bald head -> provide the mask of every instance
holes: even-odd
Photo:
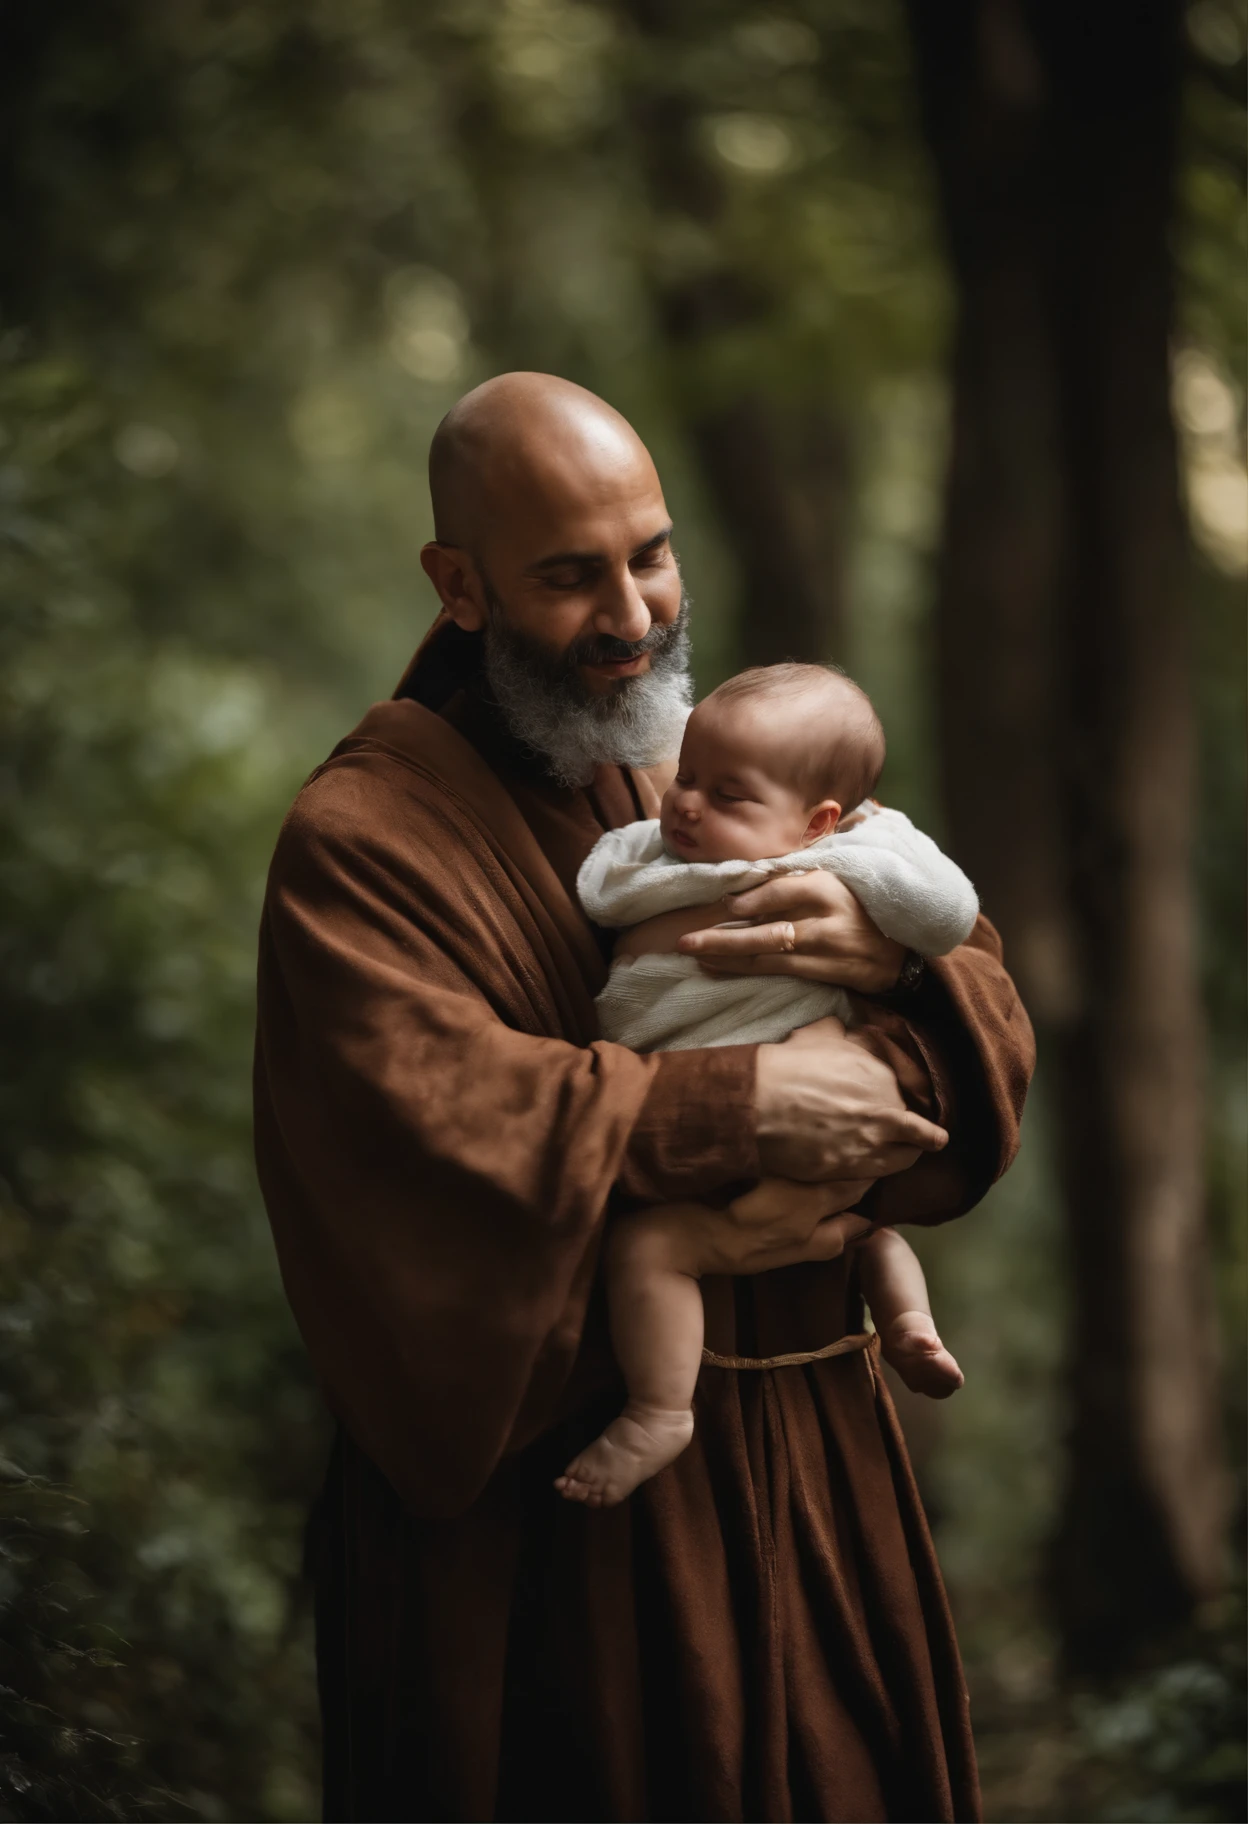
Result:
[[[579,505],[595,507],[616,493],[629,495],[648,485],[659,493],[658,480],[645,445],[621,414],[588,390],[554,375],[512,371],[484,382],[456,403],[438,426],[430,448],[429,475],[436,539],[471,551],[479,551],[490,527],[522,515],[531,521]]]
[[[506,692],[505,665],[546,678],[554,717],[566,719],[580,699],[613,699],[621,725],[649,701],[661,655],[665,653],[672,701],[684,713],[686,664],[680,571],[671,543],[671,522],[653,463],[639,437],[619,413],[582,387],[551,375],[519,372],[498,376],[468,393],[446,416],[433,438],[429,469],[437,538],[422,548],[421,561],[440,598],[443,612],[468,634],[482,634],[485,672],[500,704]],[[550,758],[550,737],[526,722],[525,740]]]

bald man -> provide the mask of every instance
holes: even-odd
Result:
[[[961,1819],[979,1815],[964,1686],[931,1546],[848,1262],[812,1245],[812,1224],[863,1202],[880,1220],[940,1222],[968,1208],[1011,1159],[1031,1060],[1030,1033],[986,923],[953,955],[917,973],[832,875],[771,882],[750,898],[751,927],[697,934],[717,966],[834,978],[867,996],[855,1041],[832,1022],[786,1043],[640,1056],[599,1038],[592,1001],[605,979],[610,941],[580,913],[573,883],[602,831],[654,814],[689,703],[687,611],[659,477],[633,429],[600,399],[551,376],[511,373],[475,389],[439,427],[429,461],[437,537],[422,553],[441,611],[392,701],[375,706],[307,784],[283,826],[262,922],[256,1085],[257,1160],[289,1297],[340,1430],[309,1544],[316,1579],[327,1817],[358,1819]],[[684,1202],[717,1271],[703,1282],[708,1350],[690,1450],[616,1509],[592,1511],[560,1501],[551,1481],[620,1403],[597,1270],[604,1229],[621,1209]],[[761,1216],[733,1196],[765,1173],[823,1186]]]

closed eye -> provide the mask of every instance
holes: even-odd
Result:
[[[747,802],[742,796],[735,796],[723,791],[719,791],[715,794],[722,803],[733,804]]]
[[[579,571],[565,570],[564,571],[545,574],[541,579],[544,585],[552,590],[570,592],[586,587],[592,579],[592,574],[583,570]]]

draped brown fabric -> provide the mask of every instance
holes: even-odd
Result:
[[[603,947],[570,896],[576,866],[603,827],[654,809],[646,779],[605,773],[586,794],[559,790],[513,752],[480,700],[451,700],[444,717],[408,698],[376,706],[302,791],[279,839],[263,916],[256,1079],[257,1158],[288,1294],[341,1432],[309,1542],[318,1595],[318,1658],[326,1727],[326,1816],[356,1819],[960,1819],[978,1816],[964,1680],[927,1530],[874,1350],[762,1373],[703,1369],[690,1450],[619,1509],[596,1513],[558,1499],[550,1482],[620,1400],[595,1270],[604,1222],[627,1198],[712,1195],[757,1173],[750,1047],[642,1058],[597,1039],[591,998],[606,974]],[[953,1144],[875,1193],[889,1220],[940,1221],[970,1206],[1011,1159],[1031,1060],[1030,1029],[1002,967],[995,933],[982,921],[970,943],[939,965],[907,1014],[867,1009],[874,1045],[896,1067],[909,1101],[949,1123]],[[851,1260],[704,1285],[709,1347],[752,1357],[819,1348],[863,1324]]]

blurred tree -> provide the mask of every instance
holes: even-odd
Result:
[[[1226,1516],[1203,1189],[1202,1054],[1191,858],[1193,805],[1190,608],[1169,387],[1174,295],[1171,231],[1181,53],[1180,6],[1029,9],[1013,0],[978,0],[939,18],[911,7],[925,114],[961,298],[955,364],[955,427],[940,600],[945,772],[956,839],[1013,944],[1028,1001],[1049,1030],[1075,1304],[1070,1357],[1070,1471],[1052,1588],[1072,1662],[1103,1673],[1165,1635],[1223,1580]],[[982,753],[999,756],[985,779]]]
[[[629,0],[624,9],[634,34],[628,97],[631,125],[646,176],[658,247],[649,264],[657,318],[666,341],[668,366],[680,389],[687,428],[712,500],[732,546],[739,576],[738,647],[747,664],[842,657],[845,640],[844,599],[850,496],[850,432],[833,377],[796,398],[774,383],[773,360],[722,359],[725,341],[757,346],[777,330],[775,298],[794,277],[778,257],[744,264],[727,229],[732,213],[732,165],[765,172],[791,155],[784,125],[765,111],[779,72],[816,60],[825,50],[814,33],[794,20],[760,21],[752,8]],[[739,111],[721,115],[717,132],[730,157],[716,159],[707,78],[713,44],[728,41],[711,73]]]
[[[968,0],[935,19],[926,8],[911,8],[918,77],[951,259],[960,286],[952,352],[952,418],[936,623],[941,763],[953,841],[1003,932],[1028,1010],[1046,1025],[1066,1017],[1074,990],[1060,851],[1060,811],[1055,787],[1058,735],[1053,709],[1055,621],[1062,527],[1055,361],[1048,315],[1058,226],[1047,135],[1048,81],[1017,0]]]
[[[1061,216],[1055,318],[1068,531],[1061,596],[1063,766],[1059,776],[1079,982],[1077,1013],[1062,1035],[1060,1098],[1076,1342],[1070,1472],[1053,1569],[1058,1609],[1073,1658],[1095,1668],[1114,1665],[1225,1584],[1226,1502],[1205,1197],[1205,1036],[1196,960],[1192,604],[1170,396],[1176,290],[1171,245],[1183,39],[1180,0],[1156,0],[1148,6],[1037,9],[1035,32],[1057,96],[1054,147]]]

